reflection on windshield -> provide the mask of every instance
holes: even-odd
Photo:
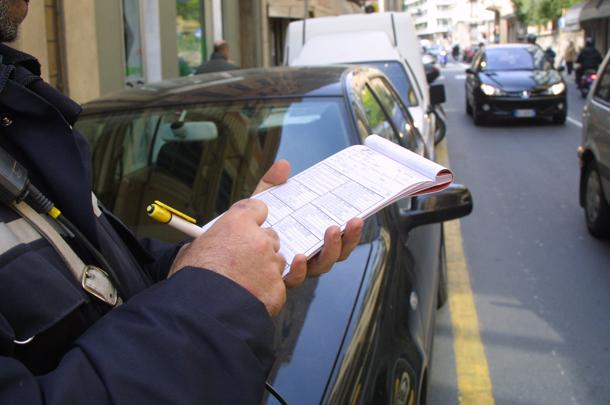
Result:
[[[291,162],[293,175],[349,145],[349,135],[345,107],[341,99],[309,99],[266,101],[246,101],[238,103],[179,107],[162,111],[145,111],[84,117],[76,126],[91,144],[94,191],[100,200],[134,230],[138,237],[151,237],[171,241],[181,240],[185,236],[163,225],[156,224],[146,216],[145,206],[154,200],[160,200],[198,219],[201,225],[228,209],[233,202],[250,196],[260,178],[275,160],[286,159]]]
[[[537,70],[548,69],[549,65],[543,51],[538,46],[530,46],[521,48],[503,48],[495,49],[491,48],[486,51],[480,64],[481,69],[486,70]]]
[[[389,62],[367,62],[366,65],[379,69],[388,77],[400,96],[407,106],[418,106],[418,101],[414,91],[407,75],[404,69],[400,63],[391,61]]]

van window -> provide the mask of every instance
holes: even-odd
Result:
[[[599,83],[597,86],[595,94],[595,98],[599,100],[600,99],[606,103],[610,103],[610,63],[607,64],[602,73],[601,78],[598,79]]]

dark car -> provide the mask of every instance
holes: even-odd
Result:
[[[249,196],[263,173],[278,159],[288,159],[297,173],[349,145],[361,143],[367,135],[374,132],[417,153],[427,155],[425,145],[400,97],[380,70],[356,67],[322,67],[249,70],[195,76],[130,90],[89,103],[77,126],[91,144],[96,195],[141,237],[154,237],[176,242],[184,236],[147,218],[144,207],[156,198],[205,223],[226,210],[235,201]],[[287,304],[275,321],[277,359],[269,380],[290,404],[337,403],[420,403],[425,396],[436,307],[446,299],[445,264],[441,221],[468,215],[472,207],[470,192],[463,186],[455,185],[444,191],[430,196],[402,200],[365,221],[362,240],[349,259],[336,265],[331,274],[308,280],[300,288],[289,292]],[[276,403],[271,396],[265,401]]]
[[[530,44],[505,44],[501,45],[488,45],[481,49],[474,58],[471,67],[466,70],[466,112],[471,115],[476,126],[489,119],[494,118],[512,119],[517,118],[548,118],[557,124],[565,123],[567,111],[566,86],[561,74],[551,66],[544,52],[539,46]]]
[[[580,204],[584,207],[586,224],[590,233],[597,237],[610,237],[610,95],[610,52],[605,58],[598,72],[599,79],[595,81],[585,105],[583,112],[582,144],[578,149],[581,170],[580,175]]]

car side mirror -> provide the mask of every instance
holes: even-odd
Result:
[[[436,85],[431,85],[429,89],[430,101],[431,105],[438,105],[444,103],[446,100],[445,89],[443,84],[434,84]]]
[[[475,74],[475,72],[472,68],[468,67],[470,68],[465,69],[465,73],[468,74]]]
[[[429,84],[435,81],[440,75],[440,70],[436,67],[433,65],[424,65],[426,79]]]
[[[412,201],[411,210],[401,210],[401,231],[407,232],[415,227],[452,220],[466,216],[472,212],[473,206],[472,196],[469,190],[466,186],[459,184],[453,184],[442,191],[435,193],[416,197]]]

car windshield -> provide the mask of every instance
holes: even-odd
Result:
[[[480,65],[482,70],[535,70],[546,69],[547,61],[543,51],[538,46],[528,46],[530,47],[487,49]]]
[[[389,61],[387,62],[366,62],[365,64],[369,66],[374,67],[382,71],[389,79],[407,106],[418,106],[418,101],[412,86],[406,73],[402,65],[398,62]]]
[[[344,148],[350,144],[350,128],[344,103],[340,98],[304,98],[287,100],[243,101],[219,104],[181,106],[163,109],[84,116],[76,126],[89,142],[91,147],[94,191],[103,204],[132,228],[138,237],[151,237],[171,241],[183,239],[183,235],[165,226],[156,224],[146,216],[145,209],[149,203],[159,200],[197,219],[199,224],[203,224],[228,209],[233,202],[250,196],[260,178],[273,162],[280,159],[290,160],[293,175]]]

